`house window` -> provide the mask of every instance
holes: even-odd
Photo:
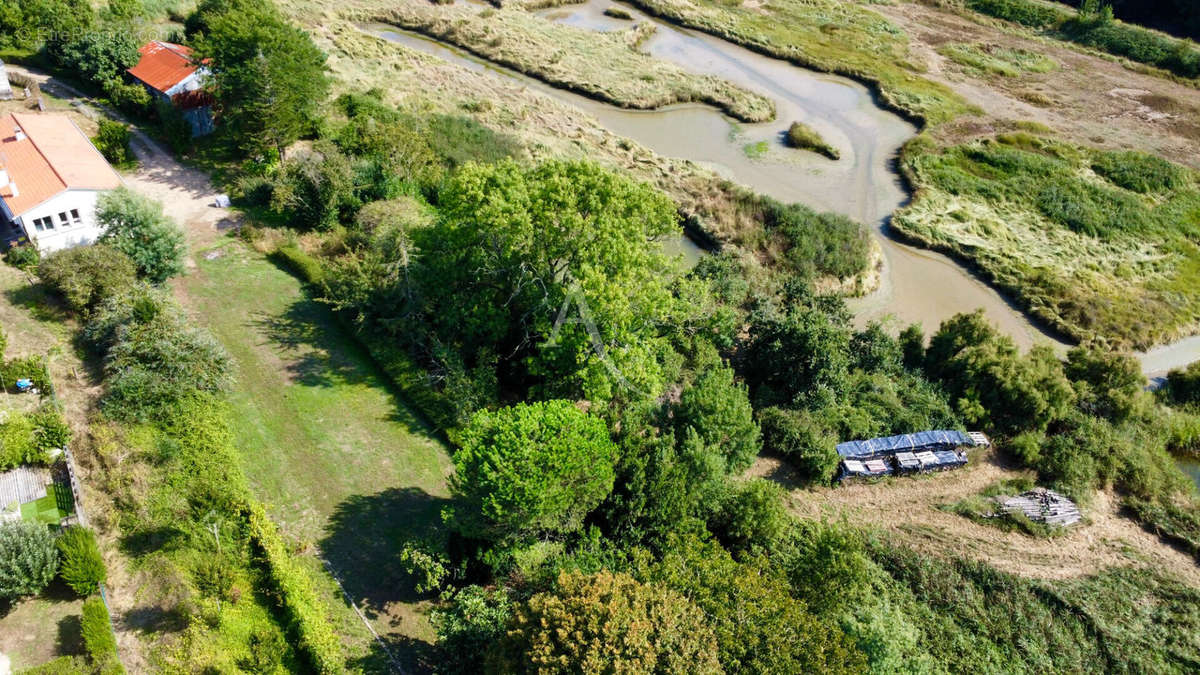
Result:
[[[49,230],[53,230],[54,228],[52,217],[48,216],[42,218],[34,219],[33,222],[35,228],[38,232]]]
[[[69,221],[67,212],[60,212],[58,215],[60,223],[64,227],[68,225]]]
[[[78,209],[71,209],[70,214],[72,222],[77,225],[81,223],[81,218]]]

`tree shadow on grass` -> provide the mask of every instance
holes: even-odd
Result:
[[[349,384],[361,384],[386,390],[394,404],[391,419],[412,431],[432,437],[439,437],[434,428],[408,400],[357,339],[339,322],[332,309],[306,295],[287,308],[282,314],[259,313],[252,318],[249,325],[290,358],[287,371],[292,381],[310,387],[331,387]]]
[[[4,291],[5,296],[13,305],[25,308],[35,319],[46,322],[61,323],[67,321],[71,316],[71,312],[61,300],[43,283],[24,284]]]
[[[387,488],[373,495],[354,495],[340,502],[331,514],[324,537],[319,544],[324,555],[341,579],[346,591],[369,619],[376,619],[394,602],[412,603],[429,597],[416,592],[414,579],[405,570],[400,560],[400,552],[408,544],[430,543],[436,546],[445,540],[445,531],[440,515],[443,508],[451,503],[450,499],[430,495],[417,487]]]
[[[350,660],[347,665],[353,672],[374,673],[394,672],[398,670],[405,673],[434,673],[439,671],[438,650],[431,644],[405,636],[392,634],[380,636],[382,647],[378,641],[373,641],[369,652],[364,656]]]
[[[58,655],[81,655],[85,653],[85,647],[82,637],[81,615],[69,615],[60,619],[57,624],[58,631],[56,649]]]
[[[319,543],[322,554],[339,578],[345,591],[366,617],[376,625],[382,644],[372,640],[369,653],[355,662],[364,672],[386,672],[395,670],[393,663],[398,662],[404,672],[435,672],[435,650],[430,644],[398,632],[404,609],[395,607],[397,603],[414,603],[431,598],[416,591],[416,580],[401,565],[400,553],[407,544],[429,543],[435,547],[444,545],[446,534],[440,513],[452,500],[430,495],[417,487],[387,489],[372,495],[356,495],[341,501],[330,516],[325,536]]]

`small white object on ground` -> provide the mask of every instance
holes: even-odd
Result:
[[[215,207],[225,208],[229,207],[231,203],[228,195],[224,194],[218,194],[215,199],[214,204]]]

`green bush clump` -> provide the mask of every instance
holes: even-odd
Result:
[[[0,364],[0,378],[6,391],[17,392],[16,383],[18,379],[29,379],[43,397],[53,395],[54,389],[49,373],[45,357],[37,356],[26,356],[7,360]]]
[[[833,477],[840,459],[836,451],[837,435],[823,420],[807,411],[798,411],[772,407],[759,412],[759,421],[762,428],[764,449],[784,457],[796,468],[804,479],[827,484]]]
[[[1175,38],[1135,25],[1114,21],[1111,7],[1085,2],[1077,15],[1034,0],[967,0],[967,7],[978,12],[1034,28],[1053,30],[1055,34],[1077,43],[1136,61],[1168,70],[1177,75],[1190,78],[1200,77],[1200,52],[1188,41]]]
[[[95,537],[90,529],[76,525],[68,528],[61,534],[57,542],[57,546],[61,560],[59,573],[65,583],[82,597],[86,597],[97,591],[99,585],[107,580],[107,571]]]
[[[340,641],[334,632],[308,577],[284,544],[276,528],[259,504],[251,504],[247,515],[252,538],[262,553],[271,584],[277,590],[282,608],[288,617],[287,624],[299,648],[307,657],[313,670],[322,674],[342,673],[345,667],[345,659]]]
[[[102,195],[97,202],[97,219],[106,229],[99,241],[124,253],[133,261],[140,277],[158,285],[171,277],[183,273],[185,250],[183,231],[163,213],[162,204],[122,187]]]
[[[797,121],[791,124],[786,134],[786,138],[788,145],[794,148],[812,150],[833,160],[841,158],[838,150],[823,139],[820,134],[806,124]]]
[[[306,282],[312,284],[320,284],[324,278],[324,270],[320,262],[294,244],[285,244],[278,247],[274,253],[275,258],[280,261],[294,274]]]
[[[30,244],[11,246],[5,251],[4,256],[5,262],[14,267],[27,271],[36,267],[40,260],[40,255],[36,248]]]
[[[1117,186],[1139,193],[1161,192],[1181,188],[1185,181],[1185,173],[1180,167],[1158,157],[1135,151],[1103,152],[1094,159],[1091,166],[1093,170]]]
[[[1174,369],[1168,373],[1165,391],[1168,400],[1178,405],[1200,404],[1200,360],[1180,369]]]
[[[784,204],[768,197],[756,196],[747,200],[743,206],[766,227],[768,237],[765,244],[767,257],[786,273],[809,277],[830,276],[845,279],[865,271],[868,266],[870,247],[870,236],[863,226],[839,214],[816,212],[801,204]]]
[[[69,306],[77,312],[86,312],[113,296],[126,292],[135,284],[137,271],[129,257],[117,249],[102,245],[92,245],[68,248],[49,254],[38,267],[38,276],[63,297]]]
[[[93,139],[94,144],[107,161],[115,165],[124,167],[133,163],[134,157],[130,145],[132,134],[128,126],[122,123],[106,119],[100,119],[97,135]]]
[[[46,456],[37,449],[34,440],[34,426],[29,417],[15,413],[10,413],[0,427],[0,470],[5,470],[25,464],[44,463]]]
[[[81,627],[81,635],[88,655],[93,665],[108,672],[114,672],[112,665],[117,659],[116,642],[107,608],[99,595],[93,595],[84,601],[82,608]],[[119,667],[115,672],[124,672]]]
[[[84,329],[85,339],[103,351],[107,391],[101,402],[101,409],[112,418],[125,421],[147,421],[168,417],[176,405],[196,393],[222,392],[229,384],[230,361],[228,355],[212,336],[187,322],[180,309],[166,293],[144,286],[137,286],[124,295],[111,298],[98,308]]]
[[[1176,39],[1138,26],[1115,21],[1103,12],[1092,14],[1082,12],[1077,16],[1062,23],[1061,30],[1072,41],[1135,61],[1162,68],[1182,77],[1193,78],[1200,76],[1200,52],[1185,41]]]
[[[57,572],[59,561],[53,536],[45,524],[23,521],[8,521],[0,523],[0,600],[13,600],[38,593],[48,585]]]
[[[1038,28],[1043,28],[1056,25],[1070,17],[1069,12],[1043,3],[1038,3],[1027,0],[967,0],[968,8],[985,14],[1031,27]]]

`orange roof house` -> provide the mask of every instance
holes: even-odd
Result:
[[[53,250],[93,240],[100,234],[94,219],[95,202],[99,193],[119,187],[123,182],[84,133],[65,115],[12,113],[0,117],[0,203],[12,237],[19,238],[22,233],[40,249]]]
[[[190,89],[184,84],[195,78],[201,66],[192,59],[193,50],[186,46],[160,41],[152,41],[139,48],[140,59],[138,63],[128,70],[129,74],[150,88],[168,97],[183,91],[198,88],[199,83]]]
[[[158,98],[171,103],[189,123],[193,136],[199,136],[209,133],[213,130],[211,107],[214,101],[211,95],[203,89],[203,79],[207,72],[203,63],[195,60],[192,49],[186,46],[157,40],[145,44],[139,49],[140,61],[127,72]]]

